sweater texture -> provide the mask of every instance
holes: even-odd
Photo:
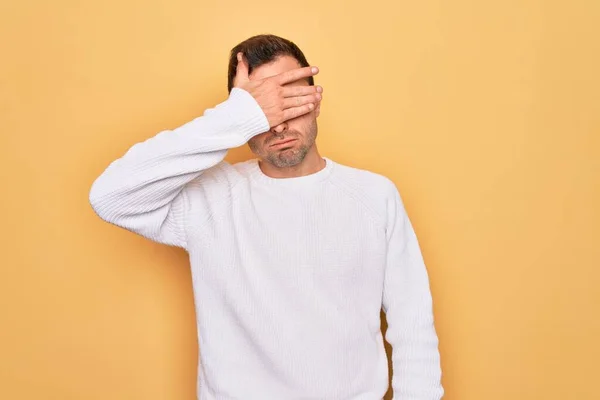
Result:
[[[399,400],[439,400],[442,396],[440,361],[427,273],[414,231],[396,186],[385,176],[345,166],[325,157],[326,166],[316,173],[296,178],[276,179],[264,175],[256,159],[232,165],[223,160],[228,150],[245,144],[249,139],[270,129],[268,121],[255,100],[245,91],[235,87],[227,100],[205,111],[203,115],[173,130],[166,130],[131,147],[122,157],[111,163],[92,185],[89,196],[92,207],[103,220],[160,243],[184,248],[189,254],[195,300],[199,353],[197,397],[202,400],[297,400],[381,400],[388,388],[388,366],[380,324],[380,310],[386,311],[388,326],[386,337],[392,348],[394,399]]]

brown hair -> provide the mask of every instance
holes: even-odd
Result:
[[[259,35],[254,36],[238,44],[231,50],[228,69],[228,92],[231,92],[237,68],[237,53],[242,51],[247,61],[249,69],[247,73],[251,74],[254,69],[264,64],[270,63],[279,57],[287,55],[293,57],[297,60],[301,67],[307,67],[309,65],[303,53],[296,44],[286,39],[270,34]],[[314,85],[314,78],[311,76],[307,78],[309,85]]]

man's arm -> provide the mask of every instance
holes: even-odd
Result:
[[[388,324],[386,338],[392,347],[393,376],[392,384],[395,400],[440,400],[444,393],[441,383],[441,372],[438,339],[434,325],[431,296],[427,272],[416,236],[401,199],[400,195],[394,185],[388,204],[388,220],[387,231],[388,249],[383,298],[383,306]]]
[[[185,213],[188,207],[186,194],[184,189],[187,183],[198,177],[206,170],[221,162],[230,148],[241,146],[253,136],[269,129],[268,121],[250,94],[235,87],[226,101],[211,109],[206,110],[203,115],[173,130],[163,131],[151,138],[134,145],[120,158],[112,162],[94,182],[89,193],[89,200],[95,212],[104,220],[158,242],[185,248],[186,244],[184,228]]]
[[[312,111],[320,98],[316,93],[322,89],[315,87],[285,87],[286,84],[316,74],[319,70],[310,67],[300,68],[260,80],[249,80],[248,67],[240,52],[234,87],[228,99],[214,108],[206,110],[202,116],[174,130],[162,131],[155,136],[130,148],[124,156],[112,162],[94,182],[90,190],[89,199],[94,211],[104,220],[160,243],[186,248],[185,221],[189,206],[185,188],[188,183],[197,178],[206,170],[221,162],[230,148],[241,146],[254,136],[267,131],[274,126]]]

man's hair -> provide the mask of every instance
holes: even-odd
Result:
[[[237,52],[243,52],[248,64],[248,74],[251,74],[254,69],[262,65],[275,61],[278,57],[285,56],[290,56],[296,59],[302,68],[309,65],[303,53],[296,44],[286,39],[270,34],[264,34],[251,37],[240,43],[231,50],[228,69],[228,93],[232,90],[238,62],[237,57]],[[314,85],[314,80],[312,76],[307,79],[310,86]]]

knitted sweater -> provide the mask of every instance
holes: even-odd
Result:
[[[227,100],[205,111],[203,115],[175,129],[164,131],[131,147],[122,157],[112,162],[94,182],[89,195],[92,207],[101,219],[160,243],[183,248],[189,253],[196,307],[199,356],[197,396],[202,400],[287,400],[298,399],[381,400],[388,387],[388,367],[380,325],[380,309],[386,311],[388,326],[386,338],[392,347],[394,397],[398,400],[436,400],[442,398],[441,372],[428,278],[418,242],[395,185],[386,177],[339,164],[326,157],[326,167],[315,173],[297,178],[275,179],[264,175],[256,160],[233,164],[223,161],[228,149],[244,145],[250,138],[269,129],[268,121],[257,103],[246,91],[234,88]]]

